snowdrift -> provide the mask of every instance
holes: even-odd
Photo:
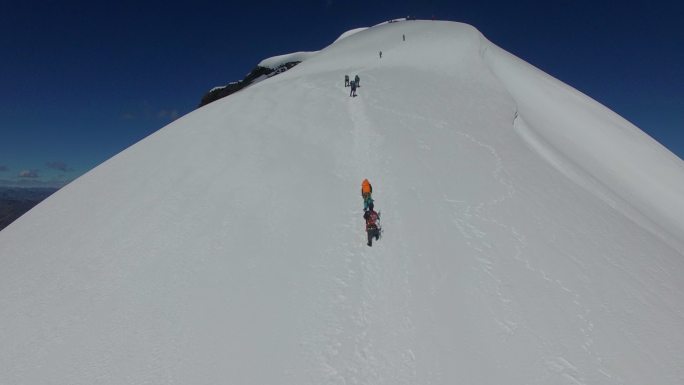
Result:
[[[182,117],[68,185],[0,233],[0,384],[111,384],[134,383],[159,384],[681,384],[684,378],[684,254],[684,169],[681,161],[639,130],[595,101],[495,46],[469,25],[447,22],[401,21],[352,32],[289,70]],[[382,212],[384,236],[370,248],[365,245],[359,184],[365,177],[373,183],[376,207]],[[343,85],[344,74],[362,78],[356,99]]]

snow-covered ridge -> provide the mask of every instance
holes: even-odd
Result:
[[[255,69],[248,73],[246,78],[240,81],[232,82],[227,85],[213,87],[203,98],[199,105],[200,107],[257,83],[261,81],[284,72],[296,65],[313,57],[320,51],[301,51],[293,53],[278,55],[264,59],[258,63]],[[368,27],[363,27],[350,30],[343,33],[333,42],[333,44],[347,37],[368,29]],[[377,26],[408,20],[405,18],[391,20],[375,25]],[[259,76],[251,76],[256,72]],[[265,71],[264,69],[273,70],[271,71]]]
[[[625,213],[646,227],[653,229],[653,224],[661,224],[656,232],[668,239],[674,236],[678,248],[684,252],[684,190],[684,162],[628,121],[579,91],[550,76],[489,42],[483,42],[484,60],[514,99],[521,123],[547,147],[543,152],[557,159],[563,157],[565,165],[554,164],[567,175],[573,174],[576,181],[584,185],[596,184],[585,179],[579,180],[575,169],[579,168],[594,181],[600,181],[600,186],[591,189],[603,196],[606,189],[632,207],[624,207]]]
[[[345,32],[340,35],[334,42],[334,43],[339,41],[340,40],[365,30],[369,28],[367,27],[362,27],[360,28],[356,28]]]
[[[287,63],[298,62],[302,62],[306,60],[317,53],[319,51],[308,52],[303,51],[299,52],[275,56],[265,59],[258,63],[258,66],[261,67],[275,69],[282,66]]]
[[[684,348],[684,253],[662,239],[684,237],[677,219],[666,214],[654,199],[666,200],[674,214],[682,204],[677,184],[663,179],[683,180],[681,161],[595,101],[492,45],[474,27],[452,22],[409,21],[381,24],[346,36],[288,70],[182,117],[69,184],[0,233],[0,384],[280,384],[287,385],[350,384],[529,384],[682,385]],[[382,212],[383,237],[367,247],[359,185],[366,177],[372,182],[376,208]],[[345,74],[362,78],[355,98],[342,81]]]

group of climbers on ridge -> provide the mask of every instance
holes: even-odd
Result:
[[[356,89],[361,86],[360,85],[360,79],[358,75],[355,76],[354,80],[350,80],[349,75],[345,74],[344,79],[345,83],[344,84],[345,88],[347,87],[351,87],[350,93],[350,97],[356,97]],[[405,34],[402,34],[402,41],[406,41],[406,39]],[[382,57],[382,51],[378,52],[380,60]]]
[[[349,81],[349,75],[345,75],[345,87],[351,87],[350,93],[350,97],[356,97],[356,91],[357,87],[360,87],[360,79],[357,73],[357,76],[356,74],[354,80]]]
[[[364,213],[363,217],[366,223],[366,230],[368,238],[367,246],[372,246],[372,242],[373,238],[379,240],[381,233],[381,228],[379,222],[380,214],[374,210],[374,202],[372,198],[372,186],[367,178],[362,181],[361,192],[364,204]],[[360,79],[358,75],[355,75],[355,79],[350,81],[349,75],[345,74],[344,79],[344,87],[351,87],[350,93],[350,97],[355,97],[357,87],[360,87]],[[402,41],[405,41],[406,37],[402,33]],[[379,51],[379,57],[382,58],[382,51]]]
[[[379,224],[380,214],[374,210],[374,205],[372,197],[372,186],[367,178],[362,181],[361,194],[364,201],[364,213],[363,217],[366,222],[366,230],[368,239],[367,244],[368,246],[372,246],[372,239],[380,240],[381,229]]]

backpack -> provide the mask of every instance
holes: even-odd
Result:
[[[372,228],[377,228],[377,222],[379,218],[379,215],[374,211],[369,210],[364,214],[364,218],[366,221],[366,227],[367,229]]]
[[[368,194],[372,193],[372,187],[370,183],[367,179],[364,179],[362,183],[362,195],[364,194]]]

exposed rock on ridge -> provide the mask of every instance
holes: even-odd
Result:
[[[269,68],[260,66],[256,66],[244,79],[236,82],[232,82],[222,87],[215,87],[203,96],[198,107],[201,107],[222,98],[232,94],[242,89],[258,82],[286,71],[300,63],[300,61],[294,61],[292,62],[288,62],[274,68]]]

